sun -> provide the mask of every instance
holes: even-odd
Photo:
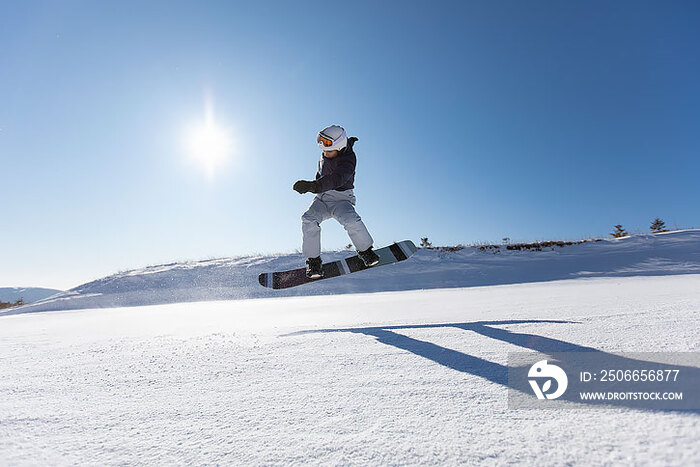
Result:
[[[232,151],[232,140],[230,131],[223,127],[215,121],[211,106],[207,105],[206,115],[204,121],[192,126],[189,130],[187,136],[187,147],[190,158],[193,162],[200,166],[209,177],[213,177],[216,173],[228,160]]]

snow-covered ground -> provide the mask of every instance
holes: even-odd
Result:
[[[267,298],[211,301],[51,312],[27,307],[0,316],[0,465],[301,464],[459,464],[700,465],[700,413],[659,411],[612,407],[562,410],[509,410],[506,386],[490,370],[507,364],[507,352],[538,350],[547,341],[550,352],[584,346],[607,352],[699,351],[700,310],[700,232],[691,231],[568,247],[554,251],[495,255],[466,251],[449,256],[423,250],[409,261],[336,280],[344,294],[322,295],[330,280],[307,286],[308,296],[280,296],[259,287]],[[244,270],[288,263],[291,259],[244,259]],[[383,279],[396,291],[373,292],[373,283]],[[422,269],[445,280],[444,286],[419,277]],[[144,275],[134,296],[147,297]],[[134,272],[113,277],[112,284],[137,276]],[[182,264],[154,272],[188,270]],[[352,287],[371,289],[353,294]]]
[[[502,251],[496,254],[471,247],[454,253],[431,250],[419,250],[410,260],[360,273],[283,290],[273,290],[260,287],[257,277],[260,272],[285,270],[301,267],[304,261],[301,255],[253,256],[159,265],[123,272],[81,285],[63,293],[14,310],[10,313],[68,309],[145,305],[199,301],[338,294],[479,286],[581,278],[653,275],[700,274],[700,230],[686,230],[652,235],[640,235],[619,239],[610,239],[537,251]],[[324,262],[349,256],[348,251],[323,253]]]
[[[25,303],[29,303],[44,299],[63,291],[60,290],[35,287],[0,287],[0,301],[12,303],[16,302],[21,298]]]

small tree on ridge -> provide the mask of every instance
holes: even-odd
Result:
[[[627,231],[625,230],[621,224],[619,224],[614,226],[615,230],[615,231],[610,234],[612,236],[616,238],[624,237],[628,235]]]
[[[667,232],[666,226],[664,221],[657,217],[656,217],[650,226],[650,230],[654,233]]]

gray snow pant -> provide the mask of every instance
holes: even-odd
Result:
[[[321,246],[320,237],[321,229],[320,225],[325,219],[334,218],[344,227],[356,249],[362,251],[372,246],[373,240],[361,219],[354,209],[355,197],[352,190],[339,191],[335,190],[330,190],[317,195],[306,212],[302,216],[302,223],[303,241],[302,250],[305,258],[312,258],[320,256]]]

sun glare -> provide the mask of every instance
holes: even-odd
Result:
[[[211,107],[208,103],[204,121],[192,127],[188,133],[188,150],[191,160],[201,167],[206,173],[210,177],[214,176],[217,171],[225,164],[230,156],[232,149],[232,139],[229,131],[217,124],[214,118]]]

